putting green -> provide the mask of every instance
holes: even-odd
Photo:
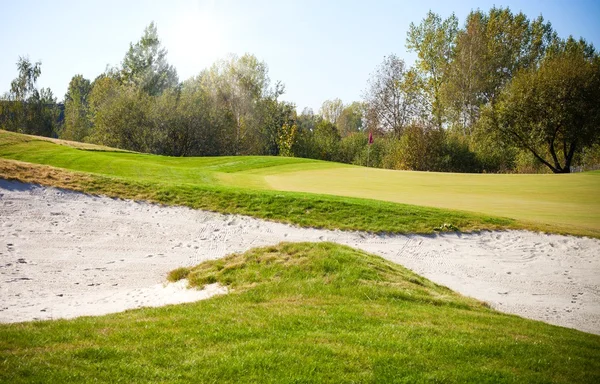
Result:
[[[398,171],[357,167],[340,166],[335,168],[265,174],[265,181],[271,188],[279,190],[317,193],[366,198],[418,205],[478,212],[512,218],[541,224],[541,230],[545,223],[565,228],[573,226],[595,233],[600,232],[600,172],[559,175],[549,174],[537,175],[466,174]]]

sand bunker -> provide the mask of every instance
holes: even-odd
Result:
[[[383,236],[363,233],[306,229],[234,215],[224,215],[176,207],[165,207],[144,203],[92,196],[68,191],[0,180],[0,323],[106,314],[139,307],[172,304],[197,300],[226,292],[223,287],[214,284],[203,291],[185,289],[185,282],[165,284],[167,271],[182,266],[188,266],[252,248],[287,241],[331,241],[362,249],[403,265],[421,275],[463,294],[485,301],[498,310],[600,335],[600,240],[517,231],[435,235]]]

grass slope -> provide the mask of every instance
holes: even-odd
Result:
[[[384,259],[348,247],[327,243],[313,244],[299,243],[262,248],[202,264],[195,268],[178,270],[173,276],[188,276],[192,284],[201,285],[217,281],[232,288],[231,294],[192,304],[138,310],[95,318],[0,325],[0,381],[9,383],[62,382],[260,382],[271,383],[326,382],[383,382],[414,383],[419,382],[526,383],[591,383],[600,381],[600,337],[496,312],[477,301],[458,295]]]
[[[377,232],[430,233],[437,229],[463,230],[522,228],[514,220],[464,212],[406,205],[381,201],[324,195],[266,190],[258,188],[263,177],[242,172],[277,168],[294,169],[301,167],[318,167],[322,169],[338,165],[313,160],[272,157],[177,158],[130,153],[105,152],[81,150],[6,132],[0,132],[0,177],[61,187],[86,192],[179,205],[227,213],[238,213],[293,224],[334,229],[361,230]],[[26,163],[7,159],[22,160]]]

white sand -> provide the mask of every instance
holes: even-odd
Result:
[[[498,310],[600,335],[600,240],[517,231],[435,235],[382,236],[363,233],[306,229],[234,215],[227,215],[100,197],[0,180],[0,323],[106,314],[133,308],[190,302],[226,292],[225,288],[213,284],[204,291],[185,289],[185,282],[166,284],[165,277],[169,271],[181,266],[189,266],[255,247],[287,241],[332,241],[362,249],[403,265],[423,276],[463,294],[485,301]]]

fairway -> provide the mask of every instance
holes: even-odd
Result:
[[[233,208],[224,209],[190,202],[189,197],[172,197],[187,188],[218,189],[219,193],[252,193],[264,200],[264,196],[284,196],[272,193],[276,191],[296,192],[301,194],[289,196],[295,201],[301,196],[311,199],[319,197],[305,193],[375,200],[361,200],[360,204],[366,207],[380,201],[446,209],[519,220],[519,228],[600,237],[600,172],[555,175],[485,174],[465,174],[397,171],[362,167],[308,159],[260,156],[238,156],[182,158],[112,151],[108,148],[60,141],[52,141],[0,130],[0,157],[110,177],[116,177],[121,181],[147,184],[147,188],[156,190],[156,185],[167,186],[168,190],[156,201],[227,212],[236,212],[254,215],[253,211],[239,209],[240,200],[235,202],[223,197]],[[343,227],[348,229],[405,231],[394,227],[362,227]],[[282,212],[280,219],[289,217],[296,208],[283,206],[288,212]],[[311,203],[307,204],[303,209],[302,215],[312,212]],[[493,228],[468,224],[464,229]],[[448,222],[456,226],[457,222],[441,218],[437,225]],[[335,228],[340,226],[315,223],[306,224]],[[148,194],[138,193],[130,197],[148,198]],[[302,225],[305,219],[293,219],[289,221]],[[103,186],[98,192],[107,193],[110,186]],[[260,217],[275,219],[268,211]],[[413,231],[424,232],[423,228],[414,227]]]
[[[600,233],[600,173],[523,175],[487,174],[463,174],[399,171],[343,166],[336,168],[280,173],[264,175],[269,186],[278,190],[310,192],[375,199],[417,205],[477,212],[534,222],[538,224],[553,224],[560,228],[576,227],[592,233]]]

